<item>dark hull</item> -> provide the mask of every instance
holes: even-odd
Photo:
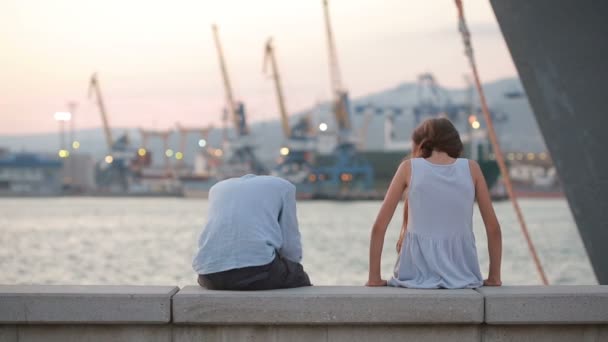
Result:
[[[506,42],[517,68],[547,146],[555,165],[578,228],[599,283],[608,285],[608,192],[608,159],[606,155],[608,120],[606,113],[606,90],[608,51],[608,1],[582,1],[552,0],[518,1],[490,0]]]

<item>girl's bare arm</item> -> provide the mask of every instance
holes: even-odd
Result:
[[[496,216],[486,182],[482,172],[477,162],[473,161],[469,161],[472,174],[474,181],[476,198],[485,227],[487,235],[489,257],[490,263],[488,277],[484,282],[484,285],[491,286],[501,286],[501,268],[502,246],[502,238],[500,226]]]
[[[386,281],[382,280],[381,275],[381,257],[386,230],[390,221],[407,185],[407,181],[411,170],[411,166],[410,161],[403,161],[400,165],[394,176],[388,189],[382,205],[372,229],[370,243],[369,266],[369,277],[366,285],[371,286],[382,286],[386,285]]]
[[[400,252],[406,232],[407,228],[408,216],[408,201],[407,196],[404,201],[403,220],[403,221],[399,237],[397,243],[396,247],[397,253],[401,253]]]

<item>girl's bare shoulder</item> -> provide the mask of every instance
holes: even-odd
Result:
[[[477,161],[470,159],[466,159],[468,163],[472,177],[475,179],[483,175],[480,167]]]

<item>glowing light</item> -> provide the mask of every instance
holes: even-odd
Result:
[[[480,127],[480,122],[478,121],[473,121],[471,124],[472,128],[475,129],[479,129]]]
[[[139,153],[137,154],[141,157],[144,157],[147,153],[146,149],[144,148],[139,148],[137,153]]]
[[[474,124],[472,123],[478,120],[477,119],[475,115],[471,115],[468,117],[468,121],[470,124]]]
[[[206,146],[207,144],[206,140],[204,139],[200,139],[198,142],[198,146],[202,148]]]
[[[170,158],[171,157],[173,156],[174,152],[172,149],[167,149],[165,152],[166,157]]]
[[[289,148],[285,147],[283,147],[280,149],[280,153],[282,156],[286,156],[288,155],[290,151],[289,152]]]
[[[177,152],[175,153],[175,157],[178,161],[179,160],[183,159],[183,153],[181,152]]]
[[[56,112],[54,115],[54,119],[57,121],[70,121],[71,119],[72,114],[69,112]]]
[[[512,160],[516,159],[515,158],[515,154],[513,153],[509,153],[508,152],[507,159]]]
[[[528,153],[527,155],[527,159],[530,160],[534,160],[535,158],[535,154],[533,153]]]
[[[323,132],[327,131],[328,127],[329,126],[325,123],[320,123],[319,126],[319,130]]]
[[[340,175],[340,179],[344,182],[347,182],[352,180],[353,178],[352,174],[344,173]]]
[[[315,182],[317,177],[316,176],[315,174],[311,174],[308,176],[308,180],[311,182]]]
[[[114,160],[112,156],[111,155],[107,155],[104,159],[107,164],[111,164],[113,161]]]
[[[78,141],[73,141],[72,146],[73,149],[79,149],[80,145],[80,142]]]
[[[543,152],[539,154],[539,159],[542,160],[547,160],[548,158],[548,157],[547,153]]]
[[[214,155],[217,157],[221,157],[223,155],[223,151],[221,149],[217,149],[214,151]]]
[[[69,151],[64,149],[62,149],[58,151],[58,156],[61,158],[65,158],[69,157]]]

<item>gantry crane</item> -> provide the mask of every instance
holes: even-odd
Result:
[[[104,190],[108,190],[114,192],[124,192],[128,191],[131,175],[131,165],[133,161],[134,155],[133,151],[130,152],[128,135],[124,134],[117,140],[113,140],[106,109],[98,79],[96,73],[93,73],[90,79],[89,84],[88,96],[95,99],[102,119],[106,142],[108,149],[108,153],[103,160],[97,164],[96,175],[96,179],[98,186]]]
[[[269,75],[273,78],[274,82],[277,100],[279,109],[279,113],[281,117],[281,123],[284,135],[287,140],[291,137],[291,131],[289,125],[289,121],[283,94],[280,76],[277,65],[276,58],[274,51],[272,37],[267,40],[265,47],[263,67],[263,73],[268,73],[268,65],[270,65],[271,70]]]
[[[109,151],[113,150],[114,143],[111,130],[108,121],[108,117],[99,82],[97,77],[97,73],[93,73],[90,79],[89,86],[89,98],[95,98],[98,107],[101,115],[104,131],[106,141]]]
[[[229,150],[224,152],[227,152],[228,156],[222,166],[223,177],[228,177],[239,176],[248,173],[263,174],[268,172],[263,165],[257,158],[254,152],[254,147],[250,139],[250,134],[246,119],[245,107],[242,102],[235,101],[222,47],[219,37],[217,25],[213,25],[212,29],[219,60],[220,68],[224,85],[226,99],[226,111],[229,117],[232,121],[236,132],[236,139],[231,142]]]
[[[238,137],[248,135],[249,131],[246,120],[246,117],[243,103],[234,99],[233,91],[228,72],[223,51],[219,37],[218,29],[217,25],[213,25],[212,28],[213,34],[218,56],[222,78],[224,85],[226,106],[225,110],[226,110],[230,120],[232,120]]]
[[[313,157],[314,143],[313,138],[310,134],[311,128],[311,123],[308,117],[303,117],[294,125],[290,127],[284,98],[282,88],[280,75],[277,64],[272,38],[269,38],[265,46],[263,72],[270,75],[274,82],[278,105],[281,119],[281,123],[284,135],[287,142],[287,146],[283,146],[280,151],[281,157],[280,161],[271,174],[285,178],[292,182],[300,192],[310,192],[310,189],[304,189],[308,182],[308,177],[312,170],[311,162]]]
[[[338,141],[332,157],[333,161],[331,165],[317,167],[314,174],[310,175],[309,179],[318,183],[325,193],[320,196],[343,194],[367,192],[372,190],[374,176],[371,164],[357,152],[356,146],[352,140],[350,114],[350,105],[347,91],[343,85],[339,65],[336,46],[332,29],[329,8],[327,0],[323,0],[323,5],[328,51],[330,80],[333,97],[333,110],[337,125]]]

